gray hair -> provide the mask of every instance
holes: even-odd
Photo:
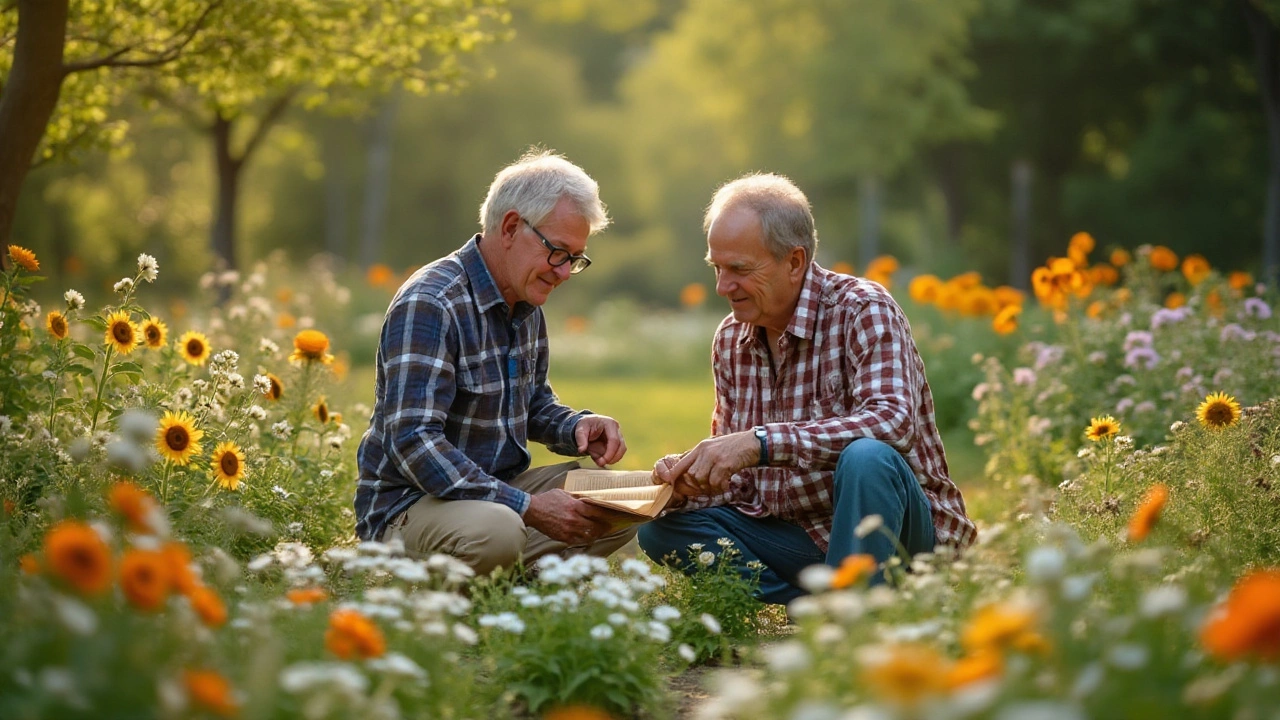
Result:
[[[795,247],[802,247],[806,253],[806,260],[812,261],[819,241],[809,202],[803,192],[787,177],[771,173],[751,173],[723,185],[718,189],[706,211],[703,230],[705,234],[720,214],[729,208],[741,205],[755,212],[761,223],[766,248],[775,259],[781,259]]]
[[[503,216],[510,210],[514,210],[530,223],[536,225],[548,217],[562,197],[569,197],[579,213],[589,224],[591,234],[600,231],[610,223],[606,209],[599,197],[598,184],[582,169],[551,150],[532,148],[514,163],[500,170],[495,177],[479,212],[479,219],[485,234],[499,231]]]

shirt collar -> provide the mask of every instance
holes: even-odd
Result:
[[[811,261],[807,269],[795,310],[784,332],[801,339],[812,340],[816,329],[818,307],[823,294],[827,271],[819,266],[816,261]],[[751,332],[745,334],[739,343],[745,345],[754,341],[760,334],[760,327],[754,326]]]
[[[497,306],[507,307],[505,299],[497,287],[479,249],[481,234],[476,234],[459,251],[460,258],[473,290],[478,309],[483,313]],[[536,307],[524,302],[518,302],[511,319],[518,323],[534,311]]]

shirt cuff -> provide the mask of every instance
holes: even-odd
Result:
[[[768,460],[770,466],[793,466],[797,464],[795,461],[797,440],[794,435],[794,431],[788,423],[772,423],[761,425],[766,432],[769,455]]]
[[[527,493],[504,483],[500,482],[497,494],[496,501],[509,507],[523,517],[529,506],[532,497]]]

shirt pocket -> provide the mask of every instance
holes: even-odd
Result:
[[[849,402],[844,387],[844,380],[839,370],[825,373],[819,378],[814,400],[808,406],[809,416],[806,420],[817,421],[840,417],[846,417],[849,413]]]
[[[471,396],[478,396],[496,394],[502,392],[504,385],[504,377],[497,358],[488,357],[484,358],[470,358],[457,366],[457,383],[460,391]]]

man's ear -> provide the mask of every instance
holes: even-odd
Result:
[[[794,278],[798,278],[802,277],[807,266],[807,254],[804,248],[799,246],[792,248],[787,258],[789,274]]]
[[[500,234],[504,247],[509,247],[514,241],[515,234],[519,231],[521,218],[520,214],[514,210],[508,210],[503,216],[500,226]]]

